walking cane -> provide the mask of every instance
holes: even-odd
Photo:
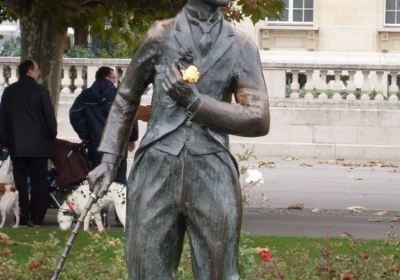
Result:
[[[57,280],[62,269],[64,265],[65,261],[68,256],[71,249],[74,241],[79,231],[80,227],[88,212],[92,205],[97,201],[98,197],[94,194],[92,193],[87,202],[82,213],[81,214],[78,220],[73,229],[65,247],[57,262],[57,264],[51,280]]]

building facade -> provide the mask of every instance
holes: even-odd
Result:
[[[400,1],[396,0],[284,0],[287,7],[283,13],[280,20],[266,20],[258,23],[254,26],[246,22],[240,25],[247,33],[251,34],[261,50],[284,50],[330,52],[389,52],[400,53]]]

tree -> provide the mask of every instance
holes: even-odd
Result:
[[[19,19],[21,28],[21,60],[31,58],[38,62],[42,73],[43,85],[49,89],[53,103],[56,109],[59,98],[63,54],[66,50],[66,34],[68,26],[81,27],[90,26],[90,34],[99,36],[103,40],[111,40],[117,36],[124,38],[133,47],[140,37],[154,20],[171,17],[175,15],[188,0],[123,0],[119,1],[113,0],[0,0],[0,19]],[[277,17],[284,5],[282,0],[236,0],[228,7],[223,10],[228,19],[239,21],[245,16],[256,22],[267,17]]]

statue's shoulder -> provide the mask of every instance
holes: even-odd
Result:
[[[172,19],[158,20],[156,21],[152,24],[147,33],[147,37],[152,40],[158,41],[162,41],[169,32],[173,27],[174,23],[174,18],[170,18]]]

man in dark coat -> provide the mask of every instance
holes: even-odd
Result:
[[[227,280],[239,279],[238,262],[238,247],[242,213],[240,187],[236,163],[229,151],[228,134],[251,137],[265,135],[269,129],[269,109],[266,87],[257,48],[249,37],[233,28],[222,16],[219,7],[229,4],[230,0],[189,0],[187,4],[175,18],[157,22],[151,27],[132,60],[112,106],[99,149],[103,152],[102,163],[87,176],[92,189],[102,197],[116,174],[116,170],[128,141],[127,135],[139,106],[142,95],[148,85],[153,83],[152,114],[147,129],[135,157],[135,164],[128,181],[126,243],[126,258],[129,280],[159,279],[174,279],[182,250],[184,234],[188,233],[191,247],[193,268],[196,279]],[[197,83],[190,83],[183,79],[181,71],[188,69],[192,64],[199,69],[200,77]],[[231,103],[234,97],[237,103]]]
[[[93,169],[101,163],[101,154],[97,151],[105,124],[110,110],[111,105],[115,97],[117,90],[114,84],[116,80],[116,76],[114,70],[109,67],[103,66],[98,69],[96,73],[96,79],[92,86],[84,90],[75,100],[69,112],[70,122],[80,139],[88,145],[88,158]],[[122,184],[126,185],[127,161],[127,154],[126,151],[119,167],[115,181]],[[138,138],[138,126],[136,121],[129,138],[128,150],[133,151],[135,147],[135,142]]]
[[[3,145],[8,148],[12,160],[15,185],[19,192],[19,203],[21,210],[21,226],[34,225],[41,225],[47,211],[49,194],[46,180],[47,174],[47,164],[48,158],[52,156],[53,150],[53,142],[57,134],[57,124],[53,106],[50,99],[48,90],[37,83],[40,72],[37,63],[31,60],[26,60],[18,66],[19,80],[5,89],[2,98],[0,112],[0,138]],[[31,183],[31,195],[29,200],[27,185],[27,178],[30,177]]]

